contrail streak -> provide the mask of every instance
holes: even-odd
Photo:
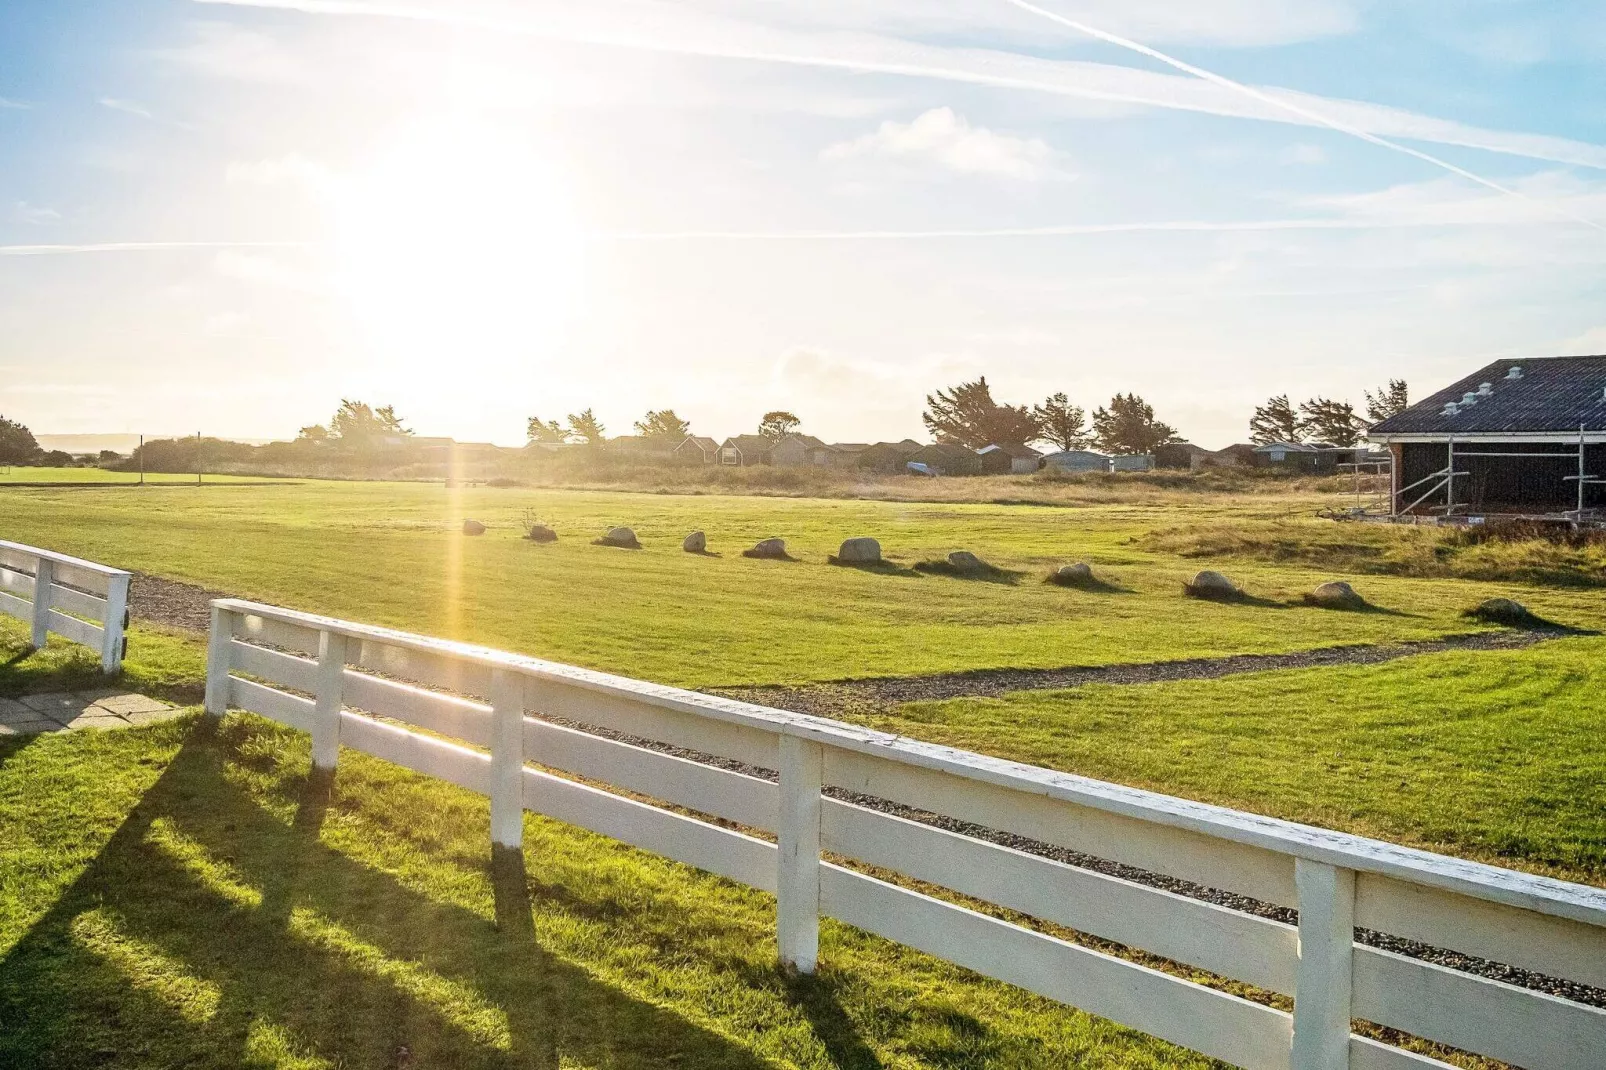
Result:
[[[304,248],[308,242],[262,242],[147,241],[143,242],[116,242],[73,244],[0,245],[0,256],[34,256],[75,254],[210,249],[268,248]]]
[[[1536,199],[1440,158],[1331,118],[1312,110],[1173,57],[1135,41],[1069,18],[1025,0],[1002,0],[1008,4],[1099,40],[1137,53],[1204,80],[1246,95],[1260,102],[1301,117],[1309,121],[1426,162],[1495,191],[1531,203],[1539,204],[1574,221],[1604,232],[1606,225],[1576,214],[1555,203]]]

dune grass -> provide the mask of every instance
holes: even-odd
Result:
[[[0,1065],[36,1068],[292,1067],[391,1070],[402,1067],[758,1067],[1101,1066],[1203,1070],[1210,1061],[828,921],[822,926],[822,971],[814,981],[790,981],[776,969],[772,898],[544,819],[528,818],[525,858],[489,859],[486,801],[463,791],[348,752],[327,798],[308,788],[306,738],[239,714],[212,731],[191,717],[141,729],[0,741]]]
[[[991,668],[1135,662],[1431,637],[1475,629],[1459,612],[1489,596],[1514,594],[1545,618],[1588,628],[1606,624],[1606,608],[1590,590],[1387,576],[1366,578],[1360,593],[1393,614],[1342,614],[1299,605],[1299,595],[1342,571],[1314,562],[1233,564],[1232,575],[1258,602],[1228,607],[1181,598],[1181,583],[1203,563],[1143,545],[1146,534],[1183,516],[1198,522],[1274,518],[1314,502],[1209,497],[1164,509],[1122,503],[1081,508],[706,496],[311,482],[302,485],[7,491],[6,536],[278,604],[506,648],[673,684],[699,686],[780,683]],[[1089,560],[1111,588],[1090,593],[1034,582],[991,584],[913,573],[909,565],[968,549],[997,566],[1033,579],[1068,561]],[[827,565],[844,537],[873,534],[897,568],[878,572]],[[738,552],[765,537],[783,537],[798,563],[746,559]],[[632,554],[589,544],[609,526],[632,526],[645,548]],[[553,525],[560,541],[541,546],[520,537],[527,514]],[[707,530],[714,555],[684,554],[680,541],[692,529]],[[467,516],[491,525],[483,537],[461,535]]]

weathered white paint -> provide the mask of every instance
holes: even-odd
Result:
[[[53,564],[49,559],[39,558],[35,564],[35,595],[33,602],[31,629],[31,645],[35,648],[43,648],[46,644],[50,627],[50,618],[51,612],[48,598],[40,596],[40,592],[48,592],[53,582]]]
[[[1287,995],[1295,991],[1296,936],[1292,926],[842,802],[827,799],[823,815],[823,847],[828,853],[847,857],[1070,928]]]
[[[524,713],[522,680],[511,669],[493,668],[490,686],[492,705],[492,751],[491,829],[493,843],[505,847],[523,847],[523,786],[521,774],[525,764],[523,723]]]
[[[1293,1020],[1292,1070],[1349,1070],[1355,875],[1352,871],[1303,858],[1296,860],[1296,884],[1299,895],[1298,944],[1299,956]]]
[[[1597,1070],[1606,1065],[1606,1010],[1465,973],[1379,949],[1357,945],[1355,952],[1354,1015],[1531,1070]]]
[[[777,921],[781,963],[804,974],[815,973],[818,957],[823,747],[819,742],[784,735],[780,740],[780,802],[778,836]]]
[[[340,741],[341,714],[343,705],[343,685],[347,640],[345,636],[331,632],[322,632],[320,638],[320,648],[315,675],[315,721],[312,731],[311,759],[314,769],[331,772],[336,768]]]
[[[1251,1070],[1287,1070],[1291,1023],[1288,1014],[1030,930],[833,865],[822,868],[822,907],[828,915],[919,950]]]
[[[1509,906],[1375,874],[1360,873],[1356,884],[1356,925],[1563,978],[1606,989],[1606,927]]]
[[[41,548],[0,540],[0,610],[30,624],[30,641],[35,648],[44,646],[51,632],[98,651],[103,673],[117,673],[122,661],[131,573]]]
[[[340,743],[491,797],[493,841],[516,846],[526,808],[777,895],[780,958],[804,971],[815,968],[822,913],[1241,1066],[1301,1070],[1443,1070],[1445,1064],[1349,1033],[1351,1015],[1537,1070],[1597,1067],[1606,1048],[1606,1011],[1353,944],[1356,923],[1598,984],[1606,892],[1034,768],[846,725],[479,648],[229,600],[215,602],[207,707],[221,713],[222,698],[303,730],[322,725],[322,704],[231,674],[231,670],[319,696],[328,666],[258,645],[329,655],[335,636],[345,641],[339,683],[342,704],[489,747],[489,754],[346,710],[338,713]],[[826,783],[1300,908],[1298,936],[1292,927],[821,796]],[[1293,1016],[821,861],[821,850],[1296,998]],[[780,770],[780,784],[595,735],[592,726]],[[526,761],[779,835],[776,844],[524,765]],[[430,689],[459,688],[491,705]]]
[[[211,606],[205,691],[203,710],[208,717],[218,717],[226,713],[230,698],[230,674],[232,666],[232,638],[239,626],[238,615],[214,601]]]

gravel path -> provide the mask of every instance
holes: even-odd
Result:
[[[1071,688],[1088,684],[1139,684],[1181,680],[1202,680],[1258,671],[1340,665],[1380,664],[1407,657],[1453,650],[1506,650],[1523,648],[1565,633],[1554,630],[1506,630],[1446,636],[1441,639],[1329,647],[1284,654],[1251,654],[1142,663],[1038,669],[1003,669],[846,681],[792,687],[770,686],[715,688],[710,692],[767,706],[826,717],[887,711],[904,702],[965,697],[1000,697],[1016,691]]]
[[[202,587],[136,571],[131,587],[130,612],[135,619],[205,633],[210,627],[210,601],[216,598],[229,597],[226,593],[208,590]]]

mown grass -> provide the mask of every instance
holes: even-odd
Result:
[[[868,718],[877,728],[1106,780],[1599,885],[1606,884],[1606,744],[1601,735],[1600,695],[1606,688],[1606,638],[1561,638],[1524,650],[1441,653],[1370,666],[1277,671],[1207,680],[1140,685],[1093,685],[1059,691],[1019,692],[1000,699],[967,698],[902,705],[894,714]]]
[[[66,485],[92,483],[138,484],[141,478],[139,472],[124,472],[103,468],[64,468],[5,466],[0,468],[0,484],[57,483]],[[145,482],[152,484],[193,484],[197,481],[194,473],[161,473],[151,472],[144,475]],[[229,482],[252,481],[258,477],[207,475],[203,475],[203,480],[217,481],[225,479]]]
[[[205,647],[196,637],[153,626],[135,626],[128,631],[128,652],[120,673],[112,678],[102,674],[98,652],[52,635],[43,650],[31,650],[28,627],[11,618],[0,616],[0,698],[48,691],[122,687],[182,702],[197,701],[205,681]]]
[[[443,487],[417,484],[309,483],[295,486],[175,487],[7,491],[6,536],[290,607],[473,641],[688,687],[790,682],[991,668],[1135,662],[1431,637],[1474,629],[1458,614],[1488,596],[1513,594],[1546,618],[1585,628],[1606,624],[1606,609],[1590,590],[1378,576],[1360,585],[1364,597],[1395,614],[1345,614],[1297,605],[1300,595],[1326,579],[1354,577],[1330,562],[1234,563],[1232,576],[1261,602],[1226,607],[1182,598],[1181,583],[1204,562],[1147,546],[1146,534],[1183,516],[1202,523],[1266,519],[1315,508],[1316,500],[1197,498],[1185,507],[1114,504],[1076,508]],[[1088,593],[1041,583],[979,584],[945,577],[829,567],[827,560],[845,537],[875,535],[890,558],[905,566],[964,548],[1031,580],[1068,561],[1088,560],[1114,589]],[[797,563],[746,559],[739,552],[768,536],[784,537]],[[633,553],[589,544],[617,523],[635,528],[646,549]],[[545,546],[523,540],[519,520],[529,513],[555,526],[561,539]],[[715,556],[685,554],[679,542],[690,529],[707,530]],[[466,516],[491,525],[484,537],[460,534]]]
[[[281,1067],[392,1070],[403,1067],[757,1067],[1102,1066],[1203,1069],[1209,1061],[828,921],[822,926],[822,970],[816,981],[790,981],[777,970],[772,898],[544,819],[528,819],[524,860],[490,860],[485,800],[358,754],[346,754],[327,800],[306,787],[306,738],[239,714],[213,732],[189,718],[144,728],[0,742],[0,1065],[36,1068]]]
[[[1568,543],[1541,538],[1477,539],[1476,530],[1331,522],[1313,519],[1257,519],[1248,517],[1230,521],[1215,520],[1169,527],[1144,536],[1139,543],[1146,549],[1193,559],[1254,561],[1322,566],[1351,574],[1467,579],[1565,587],[1606,587],[1606,541]]]

